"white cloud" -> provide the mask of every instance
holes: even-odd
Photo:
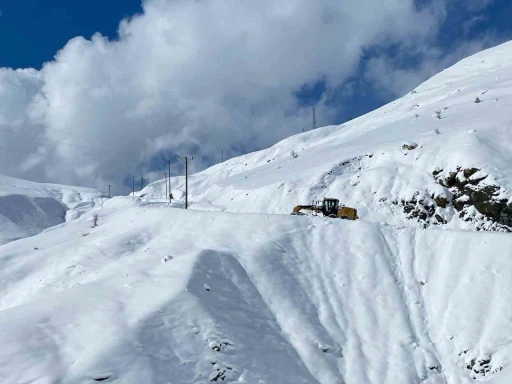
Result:
[[[122,178],[138,170],[138,165],[165,148],[176,153],[192,153],[197,156],[196,167],[201,168],[219,156],[221,148],[231,155],[267,146],[310,125],[309,112],[299,107],[293,93],[303,84],[324,78],[330,88],[341,84],[357,67],[363,49],[375,45],[400,42],[413,46],[433,36],[445,13],[438,1],[418,11],[411,0],[370,0],[362,2],[331,0],[284,0],[280,1],[218,0],[186,1],[146,0],[144,4],[144,13],[121,23],[118,40],[110,41],[97,34],[90,41],[80,37],[71,40],[40,72],[4,70],[0,72],[0,109],[40,122],[50,127],[97,140],[87,141],[50,129],[37,128],[0,116],[2,122],[55,141],[65,141],[83,146],[100,146],[108,149],[104,152],[32,139],[10,138],[8,132],[0,132],[2,143],[7,139],[13,148],[23,148],[30,152],[43,151],[52,155],[97,159],[93,161],[40,157],[0,151],[0,167],[13,175],[69,183],[101,186],[110,183],[119,184]],[[326,121],[334,111],[320,105],[319,114]]]
[[[418,52],[422,59],[420,64],[411,68],[405,68],[393,58],[381,56],[370,59],[366,64],[364,76],[383,97],[399,97],[413,90],[414,87],[425,81],[434,75],[451,66],[462,59],[498,43],[492,36],[483,36],[478,40],[465,42],[461,42],[454,51],[445,56],[438,49],[425,47],[420,48]]]

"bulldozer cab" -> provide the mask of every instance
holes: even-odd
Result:
[[[332,215],[337,216],[337,212],[339,207],[339,200],[337,199],[328,198],[324,198],[322,204],[322,213],[326,216],[330,216]]]

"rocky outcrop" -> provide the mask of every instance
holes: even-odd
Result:
[[[501,198],[504,194],[501,186],[491,183],[487,174],[476,168],[466,168],[458,167],[453,171],[446,172],[441,169],[436,169],[432,174],[437,183],[443,187],[444,191],[434,195],[430,195],[425,191],[417,191],[412,198],[390,201],[393,205],[400,208],[408,219],[419,222],[425,228],[434,225],[443,225],[448,223],[454,214],[464,221],[473,223],[472,227],[477,230],[492,231],[512,232],[512,204],[509,204],[507,199]],[[381,199],[379,203],[387,205],[386,199]]]
[[[448,204],[449,200],[446,196],[434,195],[430,196],[426,193],[421,193],[418,191],[413,198],[407,200],[405,199],[392,201],[393,205],[401,207],[407,218],[418,222],[423,225],[424,228],[434,225],[446,224],[447,221],[439,208],[446,208]]]
[[[451,203],[455,209],[459,212],[459,217],[467,221],[483,221],[477,228],[481,230],[489,230],[512,231],[512,204],[508,204],[508,200],[500,197],[502,191],[500,186],[490,183],[484,181],[489,177],[479,169],[475,168],[467,168],[457,167],[456,171],[445,172],[442,170],[437,170],[433,172],[433,176],[439,184],[448,189],[453,195]],[[444,200],[439,202],[445,204]],[[478,213],[482,216],[478,218]]]

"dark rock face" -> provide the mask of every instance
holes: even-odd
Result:
[[[469,178],[479,171],[479,169],[475,168],[468,168],[470,169],[465,169],[462,171],[465,178]]]
[[[440,196],[436,196],[435,198],[434,196],[434,200],[436,204],[436,205],[442,208],[446,208],[448,206],[449,202],[447,198]]]
[[[504,206],[499,215],[499,222],[510,227],[512,227],[512,205],[507,205],[509,206]]]
[[[425,191],[418,190],[412,198],[391,201],[387,202],[386,198],[378,200],[381,204],[389,206],[389,203],[401,209],[408,219],[419,222],[425,228],[434,225],[443,225],[448,224],[448,220],[455,212],[463,221],[473,223],[475,230],[508,232],[512,232],[512,204],[508,204],[507,200],[499,197],[504,193],[501,186],[486,182],[482,182],[489,177],[478,168],[466,168],[458,167],[454,170],[445,171],[437,168],[431,174],[439,185],[444,186],[444,191],[430,195]]]
[[[449,200],[444,197],[438,196],[436,197],[428,195],[424,193],[422,194],[418,192],[415,197],[409,200],[394,201],[390,202],[394,205],[401,207],[408,219],[415,220],[422,224],[426,228],[431,225],[446,224],[446,220],[440,215],[436,213],[436,207],[440,205],[436,203],[436,199],[439,200],[442,205],[445,200],[447,205]]]
[[[487,175],[477,175],[480,170],[476,168],[468,168],[464,169],[457,167],[456,171],[445,172],[437,170],[433,172],[433,176],[439,184],[450,190],[453,195],[452,204],[455,209],[459,212],[459,216],[466,221],[474,221],[468,211],[469,207],[473,207],[489,221],[496,224],[494,230],[512,231],[512,204],[509,205],[507,201],[498,197],[502,188],[498,185],[486,185],[481,182],[487,178]],[[444,208],[446,206],[444,201],[435,202],[437,205]]]
[[[440,224],[445,224],[448,222],[445,219],[438,214],[436,214],[435,217],[439,225]]]
[[[479,359],[478,360],[474,358],[466,363],[466,367],[470,372],[473,379],[483,378],[499,372],[503,370],[503,367],[498,365],[494,367],[491,360],[493,358],[491,357],[487,358]]]

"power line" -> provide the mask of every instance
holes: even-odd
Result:
[[[100,148],[88,146],[83,146],[71,143],[68,143],[50,139],[44,138],[38,136],[33,138],[34,139],[42,140],[61,144],[85,149],[92,149],[102,151],[106,151],[106,149],[104,148]],[[27,133],[4,128],[0,126],[0,129],[5,131],[8,132],[22,135]]]
[[[0,112],[0,116],[1,115],[15,119],[32,125],[38,125],[46,128],[52,130],[67,134],[69,135],[78,137],[83,139],[86,140],[97,142],[101,142],[101,141],[93,139],[88,138],[84,136],[76,134],[63,130],[54,128],[47,125],[41,123],[35,122],[16,116],[4,113],[5,112]]]

